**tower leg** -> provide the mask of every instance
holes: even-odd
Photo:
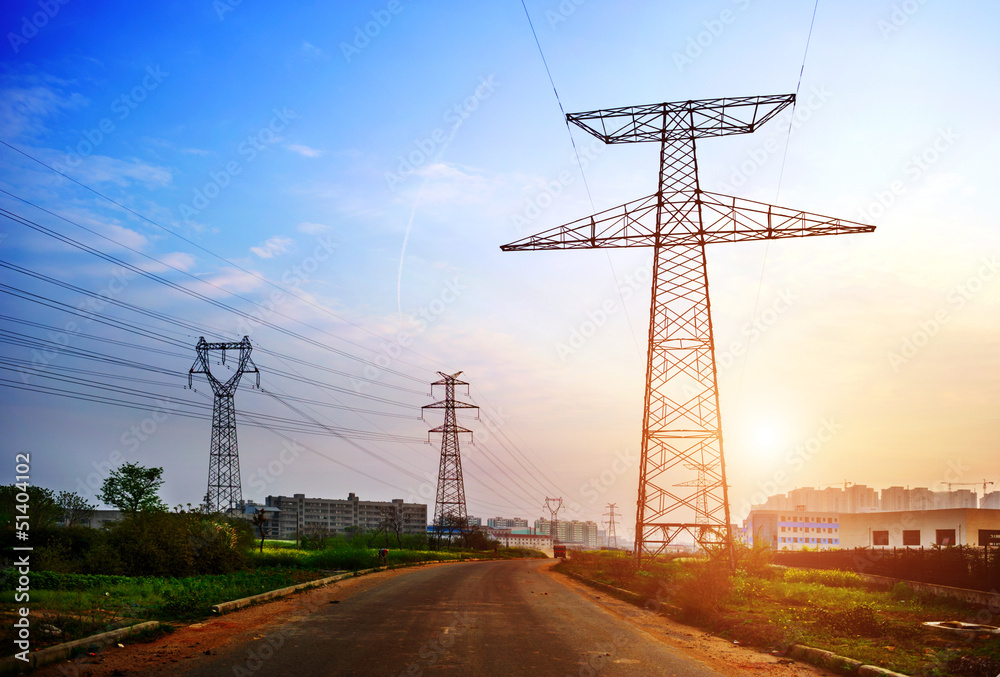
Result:
[[[685,531],[700,545],[730,543],[728,506],[711,317],[704,246],[655,247],[653,288],[651,303],[636,530],[636,558],[638,565],[662,552]],[[677,483],[678,479],[689,475],[691,481]]]
[[[239,507],[242,503],[240,472],[237,439],[235,405],[233,396],[220,395],[215,397],[213,411],[213,421],[208,483],[209,511],[225,511],[231,508]]]

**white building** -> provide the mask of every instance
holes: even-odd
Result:
[[[762,542],[777,550],[799,550],[806,548],[820,550],[863,547],[924,547],[958,545],[982,546],[1000,542],[1000,510],[992,509],[952,508],[953,509],[896,511],[853,513],[826,513],[803,511],[753,510],[744,522],[742,532],[745,543]]]
[[[557,520],[556,541],[569,546],[576,544],[583,548],[590,549],[598,549],[602,546],[598,533],[598,525],[592,521],[564,520]],[[534,521],[534,529],[536,534],[549,535],[551,530],[550,520],[540,518]]]
[[[292,539],[297,533],[346,533],[350,531],[366,531],[378,528],[390,507],[394,507],[402,516],[402,534],[422,534],[426,532],[427,520],[427,505],[404,503],[403,498],[390,501],[362,501],[352,491],[346,499],[306,498],[303,493],[292,496],[267,496],[264,505],[280,510],[277,519],[268,521],[267,530],[269,538]]]
[[[813,550],[825,550],[843,547],[840,541],[840,527],[838,513],[771,510],[752,510],[743,525],[743,541],[750,545],[761,542],[768,544],[773,550],[800,550],[806,547]]]

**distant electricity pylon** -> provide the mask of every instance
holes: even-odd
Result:
[[[616,515],[615,511],[617,507],[615,503],[610,503],[607,505],[609,512],[604,514],[604,516],[609,518],[608,523],[608,532],[607,534],[608,546],[614,549],[617,549],[616,531]]]
[[[550,511],[550,533],[553,547],[556,544],[558,536],[557,528],[558,522],[558,512],[563,506],[563,500],[561,497],[557,498],[553,498],[545,497],[545,507]]]
[[[638,564],[663,552],[680,535],[687,532],[699,545],[726,545],[733,556],[705,251],[708,244],[869,232],[875,227],[709,192],[699,187],[695,147],[696,139],[753,132],[794,101],[794,95],[695,100],[568,114],[567,119],[608,144],[655,142],[661,144],[658,188],[654,194],[503,246],[503,251],[653,247],[654,260],[637,510],[635,558]]]
[[[441,401],[422,407],[422,412],[426,409],[445,409],[444,424],[432,429],[427,433],[441,433],[442,437],[440,462],[433,522],[439,536],[444,529],[450,534],[457,529],[463,533],[469,528],[459,443],[459,433],[468,433],[472,436],[472,431],[458,425],[455,412],[456,408],[471,409],[479,409],[476,405],[469,404],[455,400],[455,385],[470,386],[467,382],[457,380],[462,371],[449,375],[439,372],[443,379],[432,383],[431,386],[445,385],[445,399]]]
[[[243,373],[256,373],[256,386],[260,385],[260,373],[250,357],[252,347],[248,337],[244,336],[241,342],[209,343],[202,336],[196,346],[197,357],[189,372],[189,387],[192,387],[193,374],[205,374],[214,392],[213,418],[206,508],[210,511],[222,511],[241,506],[242,501],[234,395]],[[225,382],[221,381],[211,373],[209,362],[209,351],[221,351],[221,363],[225,363],[227,350],[239,352],[238,364],[232,376]]]

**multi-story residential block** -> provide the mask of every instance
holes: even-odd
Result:
[[[421,534],[426,532],[427,518],[427,505],[406,503],[401,498],[390,501],[362,501],[352,491],[346,499],[306,498],[304,494],[296,494],[292,496],[267,496],[265,506],[278,509],[277,518],[270,520],[267,528],[269,538],[292,539],[296,533],[346,533],[357,530],[364,531],[378,528],[390,509],[394,508],[402,519],[402,534]]]

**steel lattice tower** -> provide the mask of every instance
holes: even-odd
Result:
[[[660,144],[659,181],[654,194],[503,246],[503,251],[653,247],[654,258],[636,524],[636,563],[658,555],[684,532],[701,545],[726,544],[731,548],[730,518],[724,459],[705,249],[708,244],[869,232],[875,227],[700,190],[695,146],[698,139],[753,132],[793,102],[794,95],[767,96],[695,100],[568,114],[567,119],[608,144],[655,142]]]
[[[558,534],[557,528],[558,522],[558,512],[563,506],[563,501],[562,497],[556,498],[545,497],[545,508],[549,510],[550,514],[550,534],[553,546],[557,544]]]
[[[437,528],[438,536],[445,528],[451,533],[456,527],[464,533],[468,526],[468,521],[458,433],[468,433],[472,436],[472,431],[458,425],[455,410],[459,408],[468,409],[478,409],[477,406],[455,400],[455,385],[470,386],[467,382],[457,380],[462,371],[449,375],[439,372],[443,379],[432,383],[432,387],[441,385],[445,386],[445,399],[441,401],[422,407],[422,411],[426,409],[444,409],[445,413],[443,425],[430,430],[428,436],[432,433],[441,433],[442,437],[440,462],[433,522]]]
[[[615,512],[617,505],[611,502],[607,507],[609,508],[609,513],[605,513],[605,516],[609,517],[608,525],[609,527],[607,538],[609,547],[617,550],[617,542],[615,528],[616,524],[615,519],[617,515]]]
[[[206,495],[206,508],[210,511],[222,511],[241,506],[242,501],[234,395],[243,374],[248,372],[257,374],[257,387],[260,382],[260,374],[250,357],[252,348],[249,337],[245,336],[241,342],[209,343],[202,336],[196,346],[197,357],[189,372],[189,388],[195,374],[205,374],[214,392],[213,419],[208,480],[208,491]],[[209,363],[209,351],[221,351],[221,362],[225,364],[226,350],[239,352],[239,362],[234,374],[224,383],[211,374]]]

